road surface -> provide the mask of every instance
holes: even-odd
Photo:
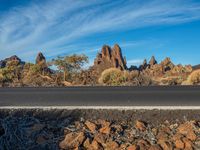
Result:
[[[0,108],[7,107],[54,107],[77,106],[88,107],[86,106],[95,107],[114,106],[118,107],[145,106],[180,106],[189,107],[191,106],[200,107],[200,86],[182,86],[184,87],[176,86],[170,87],[166,87],[79,87],[57,88],[0,88]]]

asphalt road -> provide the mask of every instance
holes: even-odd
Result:
[[[18,106],[35,106],[33,107],[42,106],[102,106],[200,106],[200,87],[189,86],[179,87],[173,86],[175,87],[79,87],[57,88],[0,88],[0,107],[4,107],[11,106],[13,107]]]

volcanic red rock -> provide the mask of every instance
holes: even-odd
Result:
[[[46,59],[44,55],[40,52],[39,52],[36,58],[36,64],[46,63]]]
[[[96,125],[93,123],[89,121],[86,121],[85,124],[89,130],[93,133],[96,131]]]
[[[178,127],[178,131],[179,133],[184,135],[189,139],[193,141],[196,140],[197,137],[194,131],[194,124],[191,122],[187,122],[183,124],[182,124]]]
[[[149,65],[152,66],[156,64],[157,64],[157,62],[154,56],[152,56],[149,62]]]
[[[59,147],[62,149],[67,149],[65,150],[77,148],[78,146],[82,144],[85,138],[84,133],[82,132],[77,133],[73,132],[71,133],[70,133],[66,135],[64,140],[59,143]]]
[[[114,67],[114,68],[118,68],[122,70],[128,69],[127,68],[126,63],[126,59],[123,57],[121,49],[118,44],[115,44],[113,48],[111,50],[111,47],[107,45],[104,45],[102,48],[101,53],[98,53],[96,58],[94,62],[94,66],[93,66],[98,73],[101,73],[103,70]]]
[[[144,122],[137,120],[135,124],[135,127],[140,130],[143,131],[147,130],[146,129],[146,126]]]

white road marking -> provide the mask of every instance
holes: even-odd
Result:
[[[89,109],[96,110],[104,110],[102,109],[109,110],[156,110],[154,109],[161,110],[200,110],[200,106],[0,106],[0,110],[5,109],[40,109],[44,110],[59,109],[73,110],[77,109],[81,109],[85,110]]]

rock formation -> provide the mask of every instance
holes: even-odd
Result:
[[[36,64],[38,64],[45,63],[46,65],[46,59],[42,53],[40,52],[39,52],[36,58]]]
[[[113,48],[111,49],[108,45],[104,45],[101,51],[101,53],[98,53],[96,58],[94,62],[94,66],[93,66],[97,72],[101,73],[104,70],[112,67],[121,69],[122,70],[128,69],[127,68],[126,63],[126,59],[124,58],[122,54],[121,49],[118,44],[115,44]]]
[[[149,65],[152,66],[156,64],[157,64],[157,62],[154,56],[152,56],[149,62]]]
[[[26,63],[22,61],[21,60],[18,56],[14,55],[10,57],[0,61],[0,68],[5,68],[6,67],[8,62],[12,61],[16,61],[19,65],[23,65]]]
[[[152,56],[148,64],[146,59],[145,59],[142,65],[140,65],[139,69],[142,73],[147,75],[150,76],[156,77],[160,77],[166,74],[166,73],[171,76],[185,74],[190,73],[192,70],[192,66],[190,65],[183,66],[181,65],[174,65],[170,58],[168,57],[166,58],[158,64],[154,56]]]

